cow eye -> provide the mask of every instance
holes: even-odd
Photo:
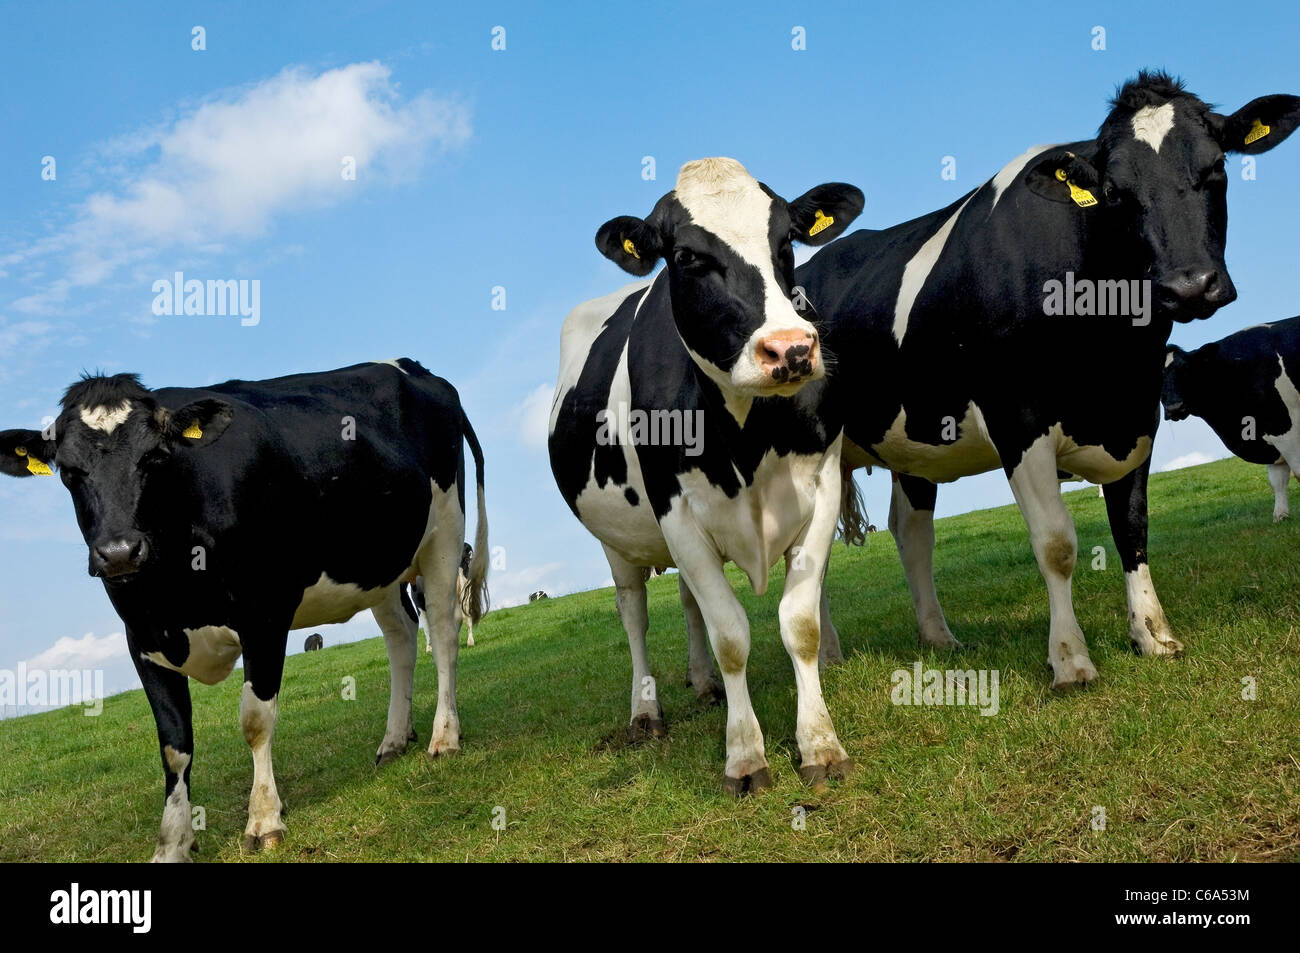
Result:
[[[679,247],[674,250],[674,261],[677,267],[691,274],[701,274],[713,268],[717,264],[710,256],[685,247]]]
[[[1227,177],[1224,159],[1220,159],[1211,167],[1202,174],[1200,182],[1201,186],[1226,182]]]
[[[167,451],[161,448],[155,448],[146,452],[141,458],[138,465],[140,469],[148,469],[156,467],[165,462],[169,457]]]

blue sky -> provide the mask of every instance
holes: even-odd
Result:
[[[1293,4],[1090,5],[949,5],[783,4],[352,4],[93,4],[7,5],[0,19],[0,427],[37,426],[81,370],[138,371],[151,387],[265,377],[408,354],[456,384],[486,448],[492,544],[504,548],[505,565],[490,580],[499,603],[603,585],[609,574],[598,546],[566,509],[550,477],[542,430],[557,366],[560,323],[572,305],[620,286],[627,277],[593,249],[595,229],[616,214],[646,214],[687,159],[731,154],[780,193],[793,196],[824,180],[853,181],[868,195],[860,225],[883,227],[948,204],[1033,143],[1074,140],[1094,133],[1113,87],[1142,67],[1166,67],[1228,112],[1261,94],[1300,91],[1295,49],[1300,10]],[[0,482],[0,669],[25,660],[57,667],[102,666],[110,689],[134,684],[118,621],[98,583],[85,575],[85,552],[65,490],[55,479]],[[1193,347],[1253,323],[1300,313],[1289,279],[1295,274],[1300,139],[1259,158],[1255,182],[1231,168],[1228,262],[1241,299],[1209,322],[1176,328],[1175,343]],[[258,279],[262,320],[152,314],[153,282],[179,271],[201,279]],[[1155,449],[1156,468],[1226,455],[1203,423],[1163,427]],[[1000,473],[941,488],[940,515],[1011,501]],[[369,615],[324,631],[327,643],[379,634]],[[883,526],[889,477],[864,480],[871,518]],[[956,157],[957,181],[940,178],[944,156]],[[342,155],[356,159],[355,182],[340,175]],[[1106,50],[1092,50],[1093,27],[1106,28]],[[204,27],[206,50],[191,49],[193,26]],[[644,156],[654,156],[657,180],[642,179]],[[55,180],[41,178],[43,156],[55,158]],[[491,49],[495,26],[505,27],[505,51]],[[805,30],[806,50],[791,49],[795,26]],[[505,310],[491,309],[496,286],[505,289]]]

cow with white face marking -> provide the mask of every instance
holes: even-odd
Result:
[[[1273,518],[1275,523],[1290,518],[1287,491],[1292,475],[1300,472],[1300,323],[1300,316],[1243,330],[1189,352],[1175,346],[1168,348],[1162,397],[1167,420],[1182,420],[1193,414],[1206,420],[1232,453],[1250,462],[1267,465],[1275,499]]]
[[[749,700],[745,673],[750,641],[748,620],[722,568],[731,560],[747,574],[756,593],[765,592],[770,567],[784,555],[788,573],[779,611],[782,638],[794,663],[799,694],[797,736],[805,778],[816,781],[845,772],[851,764],[836,736],[821,693],[817,667],[820,591],[839,501],[841,428],[823,404],[825,368],[814,311],[795,292],[792,241],[821,244],[838,235],[863,208],[862,192],[849,185],[825,184],[787,203],[730,159],[704,159],[683,165],[674,191],[663,197],[645,220],[625,215],[603,225],[595,240],[602,253],[633,275],[647,276],[662,258],[667,266],[654,278],[576,308],[564,322],[560,373],[550,420],[549,451],[556,481],[570,508],[605,547],[633,661],[630,738],[663,734],[665,724],[646,653],[646,568],[676,565],[688,620],[690,681],[702,697],[720,696],[705,633],[719,661],[728,706],[725,787],[735,795],[764,787],[770,780],[761,731]]]
[[[193,743],[189,677],[210,685],[226,679],[242,653],[245,672],[239,719],[255,763],[244,846],[251,850],[279,844],[285,833],[270,755],[289,630],[344,621],[370,608],[384,634],[392,674],[387,727],[376,758],[381,763],[400,755],[415,736],[410,721],[417,639],[414,612],[403,605],[404,585],[419,576],[432,594],[439,687],[429,755],[453,753],[460,748],[454,674],[461,609],[455,590],[465,522],[464,442],[468,442],[477,467],[478,553],[487,553],[482,452],[453,387],[412,361],[405,359],[255,382],[234,381],[209,387],[145,389],[134,375],[86,378],[68,388],[52,430],[0,431],[0,471],[15,477],[58,473],[69,492],[89,551],[89,574],[99,578],[126,627],[128,647],[155,716],[165,773],[165,806],[155,861],[186,861],[194,842],[189,801]],[[470,568],[472,617],[483,611],[485,561],[478,557]]]
[[[1225,153],[1260,154],[1285,140],[1300,121],[1300,97],[1262,96],[1231,115],[1220,115],[1165,74],[1145,73],[1120,88],[1097,137],[1061,146],[1032,148],[981,186],[942,210],[882,231],[861,230],[820,251],[795,276],[825,321],[824,337],[845,369],[832,383],[844,405],[846,462],[881,465],[899,474],[889,515],[916,609],[923,644],[955,646],[935,592],[932,570],[934,484],[1002,467],[1026,521],[1050,600],[1049,658],[1058,689],[1088,682],[1097,675],[1072,607],[1070,584],[1077,548],[1075,529],[1059,494],[1058,472],[1104,484],[1107,510],[1127,580],[1131,642],[1146,656],[1181,652],[1153,588],[1147,561],[1147,481],[1150,449],[1157,427],[1165,344],[1174,323],[1208,317],[1237,296],[1224,262],[1227,215]]]

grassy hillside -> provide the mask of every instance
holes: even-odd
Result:
[[[684,630],[673,576],[650,581],[651,656],[669,726],[668,740],[630,749],[621,741],[628,712],[630,661],[610,589],[494,612],[476,630],[477,647],[461,652],[459,691],[464,750],[460,758],[430,762],[422,756],[433,714],[436,672],[422,651],[415,688],[419,748],[381,770],[373,766],[387,705],[387,662],[380,638],[289,659],[274,754],[289,836],[279,850],[259,856],[240,854],[252,761],[238,728],[239,672],[216,688],[193,684],[196,749],[192,803],[206,807],[207,830],[199,833],[199,860],[1167,860],[1300,859],[1300,570],[1296,558],[1300,519],[1274,527],[1265,468],[1227,461],[1153,477],[1151,550],[1156,583],[1187,657],[1174,661],[1136,658],[1128,647],[1123,577],[1095,488],[1066,495],[1081,539],[1075,604],[1101,678],[1086,691],[1056,697],[1046,662],[1047,600],[1018,511],[1008,506],[938,522],[937,577],[951,627],[969,648],[955,656],[918,651],[911,607],[891,537],[876,533],[861,550],[835,549],[829,586],[847,661],[824,674],[827,702],[842,741],[859,766],[854,776],[815,794],[797,779],[794,679],[775,624],[780,580],[760,599],[733,577],[753,623],[750,690],[765,734],[775,787],[738,802],[722,794],[724,709],[702,707],[685,684]],[[103,716],[90,719],[74,708],[0,723],[0,860],[143,860],[151,855],[161,811],[161,779],[153,720],[141,691],[108,699]],[[890,704],[891,673],[919,659],[928,667],[1000,670],[1001,711],[992,718],[963,707],[896,707]],[[340,699],[341,679],[356,677],[357,701]],[[1107,548],[1107,570],[1089,568],[1096,545]],[[1257,700],[1240,698],[1245,676],[1257,680]],[[1106,808],[1105,831],[1089,826],[1097,806]],[[792,810],[807,809],[805,830],[792,826]],[[496,807],[505,808],[506,829],[492,829]]]

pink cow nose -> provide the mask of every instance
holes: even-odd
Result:
[[[819,363],[819,341],[816,333],[797,329],[792,329],[767,335],[758,341],[756,357],[760,368],[777,383],[793,383],[811,377]]]

